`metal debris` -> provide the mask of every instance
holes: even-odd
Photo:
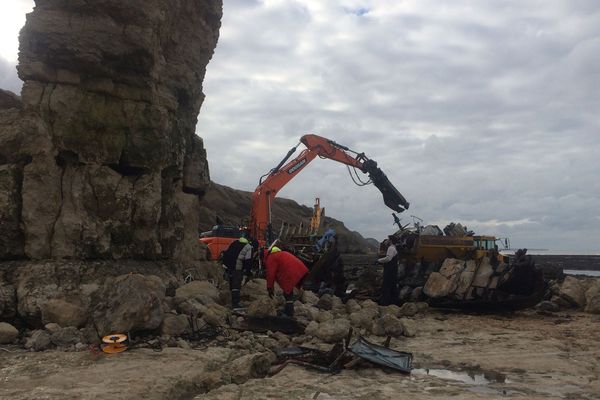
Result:
[[[344,369],[350,369],[362,365],[375,365],[405,373],[410,373],[412,368],[412,353],[397,351],[389,348],[391,337],[388,337],[383,345],[373,344],[360,336],[352,345],[348,345],[352,335],[352,328],[343,343],[339,343],[333,346],[331,350],[325,351],[301,346],[282,348],[276,351],[280,364],[273,367],[269,375],[275,375],[288,365],[293,364],[323,372],[336,373]]]
[[[397,351],[384,346],[371,343],[362,337],[359,337],[357,341],[348,349],[355,355],[374,364],[384,367],[390,368],[405,373],[410,373],[412,368],[412,354],[410,353]]]

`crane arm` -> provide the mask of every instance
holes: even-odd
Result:
[[[295,153],[297,146],[291,149],[280,163],[261,179],[253,195],[250,224],[250,235],[260,240],[272,241],[272,235],[270,227],[271,205],[278,192],[313,160],[318,156],[331,159],[358,169],[367,174],[374,184],[383,194],[385,204],[396,212],[401,212],[408,208],[409,204],[405,199],[391,183],[375,161],[367,158],[363,153],[354,152],[347,147],[317,135],[310,134],[302,136],[300,140],[306,147],[297,157],[288,162],[289,158]]]

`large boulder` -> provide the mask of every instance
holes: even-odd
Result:
[[[415,315],[419,312],[419,309],[416,303],[408,302],[402,305],[398,311],[397,316],[406,316],[411,317]]]
[[[380,306],[379,311],[380,309],[380,315],[385,315],[389,314],[394,316],[398,316],[399,315],[400,307],[394,304],[386,306]]]
[[[188,317],[185,315],[178,315],[167,313],[164,318],[160,327],[160,331],[161,335],[175,336],[179,336],[187,333],[190,329],[190,325]]]
[[[48,349],[52,345],[50,333],[43,330],[34,330],[31,334],[29,338],[26,339],[25,346],[26,349],[30,349],[36,351],[42,351]]]
[[[228,323],[228,319],[231,313],[231,310],[227,308],[216,303],[212,303],[207,306],[200,306],[198,315],[211,326],[218,327],[226,326]]]
[[[302,322],[307,322],[316,321],[320,315],[320,311],[315,307],[308,304],[303,304],[299,302],[295,302],[294,305],[295,309],[294,310],[294,314],[295,318],[304,321]]]
[[[403,336],[410,337],[415,337],[417,333],[417,325],[416,321],[413,320],[408,318],[400,318],[400,322],[401,322],[403,329],[403,333],[402,331]]]
[[[363,310],[364,309],[378,309],[379,307],[379,305],[374,301],[370,299],[368,299],[363,301],[360,304]]]
[[[61,328],[51,334],[50,339],[53,344],[59,347],[67,347],[79,343],[83,341],[83,336],[81,332],[77,328],[73,327],[64,327],[66,328]]]
[[[146,330],[153,330],[159,327],[163,320],[164,316],[163,302],[165,298],[165,287],[160,279],[155,275],[146,276],[139,274],[127,274],[111,279],[107,279],[101,292],[97,308],[93,315],[95,321],[102,335],[110,333]]]
[[[403,334],[404,328],[402,323],[399,319],[392,315],[387,314],[374,321],[371,328],[371,332],[375,335],[380,336],[399,336]]]
[[[568,301],[572,306],[577,307],[584,307],[586,303],[586,299],[585,290],[583,286],[578,279],[572,276],[567,276],[561,286],[559,294],[562,298]]]
[[[193,281],[176,289],[175,302],[179,304],[190,299],[194,299],[200,303],[206,305],[211,303],[218,302],[220,296],[219,291],[211,282],[205,281]]]
[[[277,312],[274,302],[267,296],[264,296],[250,303],[247,310],[247,314],[251,316],[259,317],[276,316]]]
[[[564,309],[571,308],[572,304],[567,300],[560,296],[556,295],[552,296],[550,301],[556,305],[559,309]]]
[[[303,303],[310,305],[314,305],[313,306],[317,304],[319,300],[319,297],[313,292],[309,290],[303,290],[300,299]]]
[[[335,297],[329,294],[323,294],[319,299],[316,305],[317,308],[324,310],[332,310],[334,306],[334,301],[333,298]]]
[[[346,312],[349,314],[360,311],[362,308],[359,303],[355,300],[353,299],[351,299],[347,301],[345,306],[346,308]]]
[[[88,318],[87,310],[79,304],[74,303],[59,299],[50,300],[42,306],[42,323],[47,324],[52,322],[60,325],[61,326],[71,326],[80,327],[84,325]]]
[[[267,295],[267,288],[265,279],[255,278],[257,279],[253,279],[242,286],[240,294],[241,300],[249,302],[259,299]],[[275,285],[275,296],[281,296],[283,293],[279,286]]]
[[[462,260],[447,258],[438,272],[432,272],[429,277],[423,289],[423,293],[432,298],[438,298],[445,297],[452,293],[457,289],[459,280],[461,273],[464,269],[464,261]]]
[[[330,343],[335,343],[339,342],[344,339],[347,335],[350,328],[350,322],[346,319],[340,319],[334,319],[319,323],[317,329],[313,331],[307,333],[317,337],[325,342]]]
[[[334,314],[330,311],[321,311],[317,317],[316,320],[319,323],[328,321],[334,319]]]
[[[537,304],[535,307],[537,310],[545,312],[554,312],[559,311],[559,306],[551,301],[546,300]]]
[[[586,304],[585,311],[591,313],[600,314],[600,279],[597,279],[590,287],[585,293],[586,300]]]
[[[11,343],[18,337],[19,333],[17,329],[15,327],[8,323],[4,322],[0,322],[0,344],[7,344]]]
[[[267,353],[259,353],[257,354],[250,354],[238,358],[229,363],[225,370],[227,377],[228,375],[233,383],[240,384],[250,379],[262,378],[268,373],[272,360],[271,356]]]
[[[354,312],[349,315],[349,319],[352,325],[353,326],[359,328],[369,329],[372,325],[373,320],[379,316],[379,312],[378,308],[372,307],[363,307],[360,311]]]

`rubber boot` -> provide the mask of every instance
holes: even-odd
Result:
[[[287,301],[287,299],[284,306],[283,315],[283,316],[291,318],[293,318],[294,312],[294,305],[293,301]]]
[[[236,289],[233,289],[231,292],[231,297],[232,309],[240,308],[240,290]]]

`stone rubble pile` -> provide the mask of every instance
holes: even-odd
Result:
[[[230,308],[228,286],[221,280],[194,280],[169,290],[170,278],[135,273],[106,278],[101,282],[80,284],[76,291],[74,282],[63,282],[71,291],[48,280],[47,285],[35,285],[35,292],[28,291],[23,303],[13,304],[21,296],[3,296],[0,310],[12,310],[30,325],[17,324],[18,328],[7,322],[0,323],[0,344],[19,344],[33,352],[54,348],[72,351],[86,349],[88,345],[99,342],[99,336],[118,332],[131,333],[134,338],[139,331],[153,338],[140,346],[174,346],[189,348],[191,335],[196,331],[211,329],[222,333],[215,335],[216,344],[248,351],[273,351],[277,348],[294,344],[315,343],[336,343],[345,338],[351,328],[362,335],[414,337],[417,323],[412,319],[427,308],[427,303],[406,303],[399,307],[395,305],[381,307],[371,300],[359,301],[351,299],[344,304],[340,298],[327,294],[320,296],[304,290],[295,302],[295,318],[306,327],[304,334],[289,336],[279,332],[269,332],[265,335],[247,331],[236,331],[236,318],[243,318],[233,314]],[[274,317],[283,304],[282,292],[278,289],[274,300],[267,296],[265,279],[254,279],[243,286],[242,296],[247,315],[255,317]],[[18,282],[18,290],[26,290],[28,279]],[[75,294],[90,296],[86,301]]]
[[[583,277],[566,276],[563,282],[555,281],[551,281],[545,296],[545,300],[539,303],[536,307],[537,309],[548,312],[555,312],[564,309],[578,309],[589,313],[600,314],[600,279],[595,278]]]

